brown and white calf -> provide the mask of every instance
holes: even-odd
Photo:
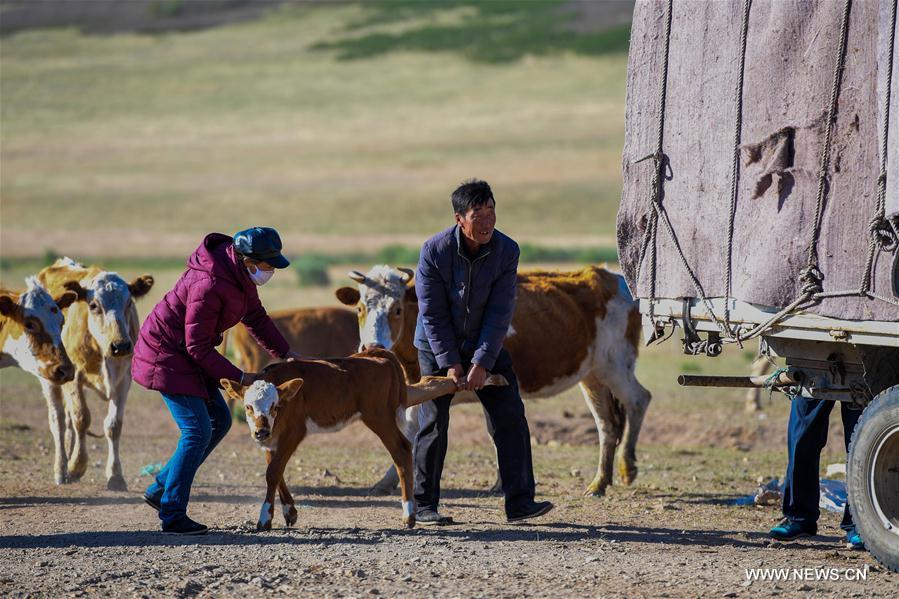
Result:
[[[402,369],[395,357],[387,350],[374,350],[344,358],[325,360],[304,360],[274,364],[262,371],[263,379],[246,386],[224,379],[220,382],[228,394],[244,404],[251,435],[265,451],[268,464],[266,472],[267,489],[257,525],[258,530],[271,530],[275,489],[279,495],[286,523],[289,527],[296,522],[297,514],[293,499],[283,478],[285,467],[298,446],[308,434],[334,432],[359,419],[377,435],[390,454],[398,471],[402,495],[403,521],[410,529],[415,523],[412,489],[412,462],[411,445],[398,426],[406,407],[407,391]]]
[[[640,313],[621,277],[597,266],[571,272],[535,271],[518,273],[516,309],[504,345],[510,354],[524,399],[554,396],[577,384],[594,418],[599,436],[599,455],[597,473],[584,494],[601,496],[612,482],[615,453],[619,447],[618,473],[626,485],[637,476],[635,445],[652,395],[636,379],[635,370],[640,334]],[[413,338],[418,308],[411,271],[378,265],[365,274],[353,270],[349,277],[359,283],[359,288],[344,287],[336,291],[338,299],[345,304],[357,306],[361,347],[382,347],[393,350],[400,359],[410,381],[416,381],[420,375]],[[390,471],[372,490],[383,494],[395,487],[394,475]],[[411,437],[417,430],[417,416],[408,413],[404,431]]]
[[[49,384],[44,387],[45,398],[51,406],[62,405],[65,398],[65,432],[69,442],[63,443],[63,421],[51,421],[57,456],[54,469],[56,484],[78,481],[84,474],[88,463],[86,437],[91,418],[84,394],[85,387],[91,389],[110,404],[103,424],[108,446],[108,456],[106,469],[107,487],[111,490],[127,490],[119,455],[119,445],[126,401],[131,382],[131,357],[139,329],[139,320],[134,300],[146,294],[154,284],[151,275],[141,275],[128,284],[119,275],[96,266],[86,267],[64,257],[41,271],[37,277],[53,293],[75,283],[80,284],[82,301],[69,306],[62,330],[63,343],[75,367],[74,380],[60,384]]]

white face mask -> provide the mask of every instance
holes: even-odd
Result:
[[[249,270],[248,267],[248,272],[251,279],[256,286],[261,286],[267,283],[272,277],[274,273],[274,270],[263,270],[257,267],[255,273]]]

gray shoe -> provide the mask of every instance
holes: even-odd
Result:
[[[418,512],[416,515],[416,522],[418,525],[429,526],[442,526],[455,524],[452,518],[440,515],[436,510],[427,509]]]

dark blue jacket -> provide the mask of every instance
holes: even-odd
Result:
[[[480,248],[476,257],[470,259],[460,243],[460,229],[454,226],[427,240],[421,250],[415,282],[419,305],[419,312],[414,341],[416,348],[433,351],[440,368],[448,368],[454,364],[470,361],[491,370],[499,354],[512,319],[515,300],[517,271],[520,251],[517,242],[495,229],[490,242]]]

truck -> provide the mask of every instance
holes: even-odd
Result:
[[[620,266],[633,296],[638,299],[647,343],[660,343],[678,334],[686,355],[711,356],[758,341],[762,352],[780,365],[773,374],[726,376],[681,375],[677,381],[682,385],[764,387],[787,395],[851,403],[863,411],[852,436],[847,463],[847,489],[853,518],[869,552],[890,570],[899,571],[899,247],[899,80],[896,37],[897,0],[730,0],[700,3],[681,0],[638,0],[634,10],[628,68],[622,197],[616,225]]]

